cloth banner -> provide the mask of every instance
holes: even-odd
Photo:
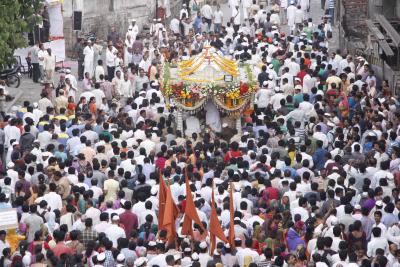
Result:
[[[7,208],[9,209],[2,209],[0,212],[0,230],[14,229],[18,227],[18,223],[17,210],[12,208]]]
[[[49,4],[48,8],[50,23],[50,38],[59,38],[64,36],[63,33],[63,23],[62,6],[59,2],[60,1],[52,1],[57,3],[54,4],[52,3]]]

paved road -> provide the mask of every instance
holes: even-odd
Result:
[[[17,108],[22,105],[24,101],[28,100],[29,101],[34,102],[39,100],[42,87],[38,84],[33,83],[32,80],[24,76],[20,87],[16,89],[9,88],[11,94],[16,97],[15,101],[8,103],[9,112],[10,111]],[[310,15],[314,23],[319,23],[323,14],[323,11],[320,7],[320,0],[310,0],[311,2]],[[332,51],[338,47],[338,30],[334,26],[333,33],[334,38],[332,38],[329,44],[330,51]],[[231,15],[230,10],[226,2],[221,4],[221,8],[224,14],[225,21],[228,21]],[[285,24],[281,27],[284,31],[288,32],[288,28]],[[77,69],[76,67],[72,69],[73,74],[77,76]],[[60,75],[57,74],[54,81],[58,81]],[[269,9],[269,7],[266,8]]]

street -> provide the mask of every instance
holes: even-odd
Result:
[[[33,81],[26,76],[28,75],[23,75],[20,88],[8,88],[10,94],[15,97],[14,101],[7,103],[7,111],[11,112],[18,109],[23,103],[25,101],[35,102],[39,100],[42,87],[40,84],[36,84],[32,82]],[[320,0],[310,0],[310,15],[314,23],[319,23],[323,14],[323,11],[320,7]],[[335,51],[338,47],[338,40],[337,36],[338,31],[337,27],[333,27],[333,38],[330,39],[329,46],[330,51]],[[223,3],[221,6],[221,10],[224,12],[225,23],[230,16],[230,9],[227,3]],[[68,61],[66,65],[71,66],[72,73],[77,77],[77,63],[75,62]],[[282,25],[281,28],[287,33],[289,32],[287,25]],[[55,85],[56,87],[59,79],[59,72],[55,76]]]

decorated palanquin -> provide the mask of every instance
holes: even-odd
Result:
[[[220,111],[228,115],[239,116],[245,110],[252,109],[254,100],[254,95],[258,88],[258,84],[253,74],[253,66],[245,63],[239,63],[234,60],[225,57],[221,55],[206,43],[201,53],[186,60],[181,61],[174,66],[168,63],[164,64],[163,68],[161,88],[168,105],[173,104],[180,110],[192,113],[196,113],[204,107],[208,100],[212,100]]]

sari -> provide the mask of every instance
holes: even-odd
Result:
[[[338,109],[340,116],[342,120],[348,117],[349,115],[349,110],[350,112],[348,100],[346,95],[342,92],[339,94],[338,103]]]

